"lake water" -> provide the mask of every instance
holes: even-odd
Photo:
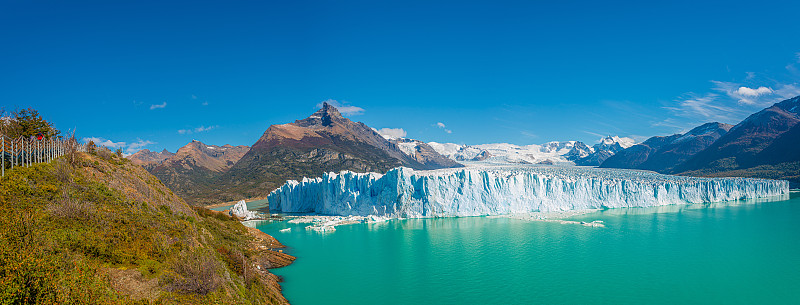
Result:
[[[672,206],[659,208],[609,210],[571,218],[575,220],[603,220],[606,228],[593,228],[574,225],[484,217],[395,220],[383,223],[338,226],[336,232],[323,234],[305,230],[303,225],[284,222],[260,223],[257,228],[273,236],[289,247],[284,251],[298,257],[293,265],[271,271],[284,278],[283,293],[292,304],[528,304],[532,303],[671,304],[692,303],[739,304],[800,303],[800,194],[792,193],[789,198],[776,201],[740,202],[715,205]],[[288,227],[293,229],[287,233],[278,231]]]

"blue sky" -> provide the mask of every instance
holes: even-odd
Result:
[[[680,132],[710,120],[733,123],[785,97],[800,95],[800,24],[795,17],[800,8],[798,1],[721,2],[575,1],[466,2],[400,1],[230,1],[223,2],[30,1],[0,1],[0,108],[34,107],[61,129],[76,129],[80,138],[101,138],[130,152],[140,148],[175,150],[193,139],[212,144],[252,145],[269,125],[289,122],[309,116],[322,101],[333,100],[349,109],[349,117],[377,128],[401,128],[409,137],[422,140],[471,144],[502,142],[531,145],[556,140],[581,140],[591,144],[603,135],[631,136],[637,139]]]

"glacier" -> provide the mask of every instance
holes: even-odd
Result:
[[[665,175],[646,171],[578,167],[516,166],[478,166],[456,169],[420,171],[402,167],[390,170],[386,174],[349,172],[329,173],[317,178],[304,178],[300,181],[291,180],[268,195],[270,209],[275,211],[347,216],[351,215],[416,218],[423,217],[473,216],[631,207],[648,207],[679,204],[707,203],[771,197],[790,193],[788,181],[745,178],[703,178]]]

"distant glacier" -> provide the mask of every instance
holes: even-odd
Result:
[[[631,207],[647,207],[679,204],[706,203],[771,197],[790,193],[788,181],[744,178],[704,178],[673,176],[641,171],[575,167],[509,166],[487,166],[425,171],[417,171],[407,168],[396,168],[384,174],[343,172],[326,174],[317,178],[305,178],[300,181],[291,180],[267,196],[272,211],[314,213],[328,215],[341,215],[410,217],[471,216]]]

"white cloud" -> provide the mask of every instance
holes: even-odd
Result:
[[[190,134],[203,132],[208,131],[214,129],[218,127],[218,125],[213,125],[215,126],[207,126],[209,127],[201,126],[196,128],[190,129],[181,129],[177,131],[180,134]]]
[[[382,136],[387,139],[394,139],[406,137],[407,133],[404,129],[400,128],[382,128],[378,130],[373,128],[376,132]]]
[[[150,110],[159,109],[165,108],[167,106],[167,102],[166,101],[161,104],[154,104],[150,106]]]
[[[193,94],[192,93],[191,98],[194,100],[198,99],[197,98],[197,96]]]
[[[87,143],[91,141],[92,143],[93,141],[95,145],[100,146],[104,146],[110,148],[116,149],[117,148],[122,148],[126,146],[128,144],[125,142],[116,142],[98,137],[89,137],[87,138],[82,138],[83,142]]]
[[[755,97],[762,95],[769,94],[773,93],[773,90],[770,88],[761,86],[756,89],[754,89],[742,86],[736,91],[739,95]]]
[[[138,139],[137,142],[129,144],[126,150],[125,149],[126,153],[130,154],[134,153],[138,151],[144,147],[150,145],[155,144],[157,143],[148,140],[144,140]]]
[[[203,101],[205,102],[201,103],[202,106],[206,106],[209,105],[208,101]]]
[[[755,88],[750,88],[737,83],[720,81],[712,81],[713,85],[712,90],[724,93],[724,94],[733,99],[737,100],[739,104],[762,106],[766,106],[772,103],[770,100],[764,101],[765,100],[761,97],[770,95],[774,92],[771,88],[762,86]]]
[[[800,63],[800,52],[798,52],[795,54],[797,58],[797,62]]]
[[[443,129],[445,133],[451,134],[453,130],[447,129],[445,124],[441,122],[437,122],[434,126],[439,127],[437,128]]]
[[[133,143],[129,143],[121,141],[117,142],[99,137],[87,137],[82,139],[83,143],[94,142],[98,147],[102,146],[106,147],[110,149],[122,149],[125,156],[132,154],[140,150],[144,147],[150,145],[156,144],[156,142],[145,140],[137,139],[137,141]]]
[[[350,116],[355,115],[359,115],[363,114],[365,110],[360,107],[350,105],[345,101],[340,102],[332,99],[329,99],[324,101],[317,104],[315,108],[322,108],[323,103],[327,103],[337,108],[340,113],[344,115]]]

